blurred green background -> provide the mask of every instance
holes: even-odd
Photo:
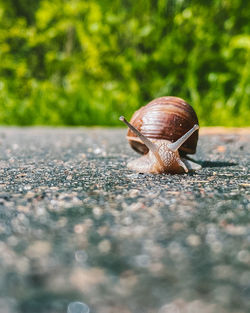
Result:
[[[156,97],[170,95],[182,97],[194,107],[202,125],[250,126],[250,1],[245,0],[99,0],[0,0],[0,124],[26,125],[122,125],[118,118],[122,114],[129,118],[136,109]]]

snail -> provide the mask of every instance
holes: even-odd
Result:
[[[128,163],[128,168],[143,173],[173,173],[182,173],[199,169],[202,167],[186,156],[187,153],[191,154],[195,154],[198,137],[198,132],[199,126],[196,114],[192,107],[181,98],[173,97],[161,97],[152,101],[134,113],[130,123],[122,116],[119,119],[129,127],[127,138],[132,148],[138,152],[145,155]]]

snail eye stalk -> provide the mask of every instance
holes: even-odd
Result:
[[[135,127],[126,120],[124,116],[122,116],[118,119],[121,121],[125,123],[131,130],[136,136],[138,136],[147,147],[147,148],[153,152],[156,158],[160,164],[160,165],[164,167],[163,161],[161,159],[160,155],[159,155],[157,146],[153,143],[136,129]]]
[[[173,151],[177,151],[181,146],[195,131],[199,129],[199,127],[196,123],[191,129],[180,138],[176,141],[174,143],[170,143],[168,144],[168,148]]]

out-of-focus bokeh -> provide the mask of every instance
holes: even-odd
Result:
[[[134,110],[158,96],[169,95],[183,97],[195,108],[202,125],[249,126],[250,114],[250,1],[240,0],[111,0],[0,0],[0,124],[33,125],[120,125],[118,118],[120,114],[130,117]]]

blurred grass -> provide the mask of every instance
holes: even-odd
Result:
[[[171,95],[182,97],[194,107],[202,125],[250,126],[250,2],[242,0],[136,0],[90,0],[86,1],[80,0],[0,0],[0,123],[10,125],[121,125],[117,118],[122,114],[129,118],[136,109],[158,96]]]

